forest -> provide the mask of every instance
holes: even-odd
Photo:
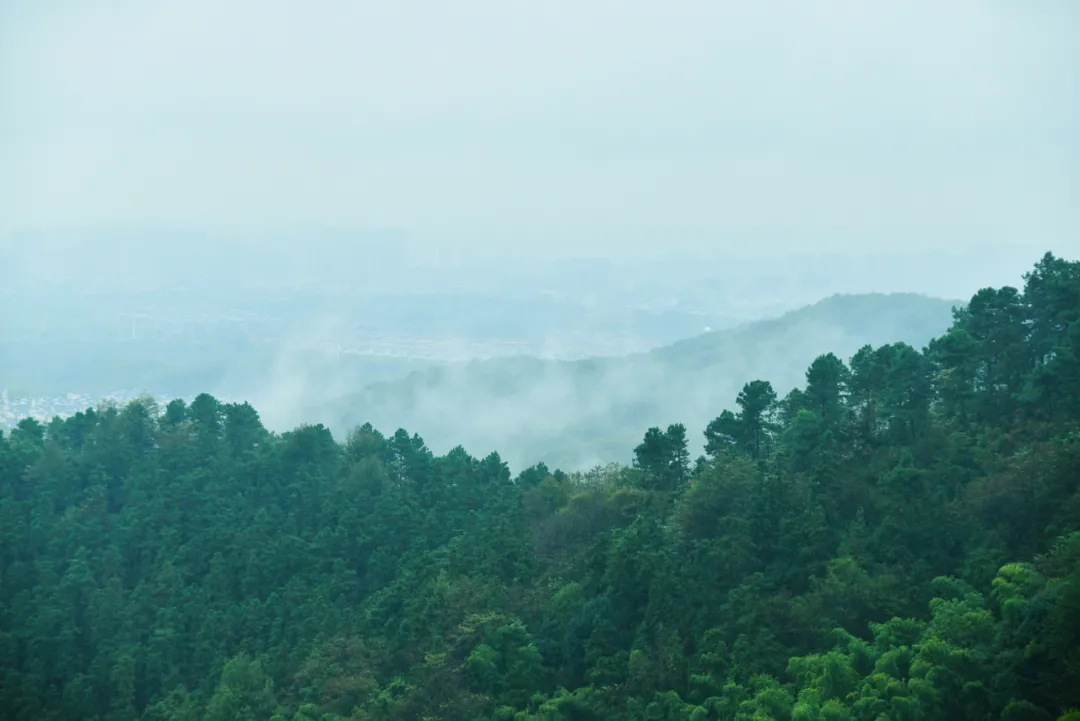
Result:
[[[815,358],[794,391],[752,376],[704,431],[704,455],[693,459],[685,425],[643,429],[631,463],[568,474],[540,463],[514,475],[497,453],[473,458],[461,446],[437,457],[416,434],[361,425],[339,440],[322,424],[272,434],[248,403],[224,403],[207,394],[159,408],[151,401],[100,407],[42,424],[28,418],[0,439],[0,717],[15,720],[195,720],[351,721],[443,719],[449,721],[722,720],[1079,720],[1080,704],[1080,263],[1045,254],[1014,287],[984,288],[954,312],[950,328],[920,349],[899,341]]]

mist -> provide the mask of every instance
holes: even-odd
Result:
[[[1047,249],[1071,258],[1079,251],[1080,13],[1073,3],[796,2],[531,4],[473,0],[452,5],[252,2],[3,3],[0,18],[0,299],[10,311],[0,318],[0,387],[16,400],[2,412],[9,423],[31,404],[44,417],[107,397],[214,395],[252,402],[275,431],[322,418],[340,434],[362,419],[419,432],[440,448],[459,443],[527,463],[546,445],[570,463],[625,457],[640,425],[684,420],[696,427],[730,404],[742,383],[757,376],[792,386],[817,352],[853,352],[862,342],[924,341],[947,325],[946,306],[984,286],[1012,284]],[[709,373],[660,359],[685,338],[704,343],[839,294],[915,293],[944,301],[934,316],[905,330],[864,317],[857,327],[832,317],[801,321],[777,342],[735,353],[714,348]],[[568,438],[587,436],[587,448],[561,452]]]
[[[755,379],[769,380],[781,396],[805,384],[804,371],[818,355],[834,352],[845,361],[863,346],[902,342],[921,348],[949,327],[953,308],[964,304],[912,294],[839,295],[779,317],[708,332],[644,353],[580,360],[547,360],[519,357],[469,361],[412,373],[405,379],[377,384],[328,404],[310,405],[295,415],[326,423],[339,434],[366,422],[385,430],[401,427],[420,435],[436,454],[460,445],[477,458],[495,451],[517,472],[540,461],[565,470],[582,470],[613,461],[628,463],[646,428],[683,422],[690,433],[692,454],[702,453],[704,426],[725,409],[733,409],[735,399],[744,384]]]

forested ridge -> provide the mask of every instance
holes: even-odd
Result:
[[[537,465],[513,476],[497,454],[475,459],[459,448],[437,457],[404,429],[388,436],[365,424],[338,443],[323,425],[270,434],[249,404],[225,404],[208,395],[158,408],[148,401],[91,410],[46,424],[27,419],[0,440],[0,716],[12,719],[265,719],[307,721],[341,719],[554,720],[615,719],[1080,720],[1080,264],[1047,254],[1024,276],[1022,288],[983,289],[956,313],[952,327],[921,351],[903,343],[863,348],[847,361],[827,353],[811,363],[803,386],[781,397],[767,379],[752,379],[706,429],[706,456],[692,461],[683,425],[647,429],[630,468],[614,465],[571,475]]]
[[[518,469],[540,462],[566,470],[583,470],[598,463],[632,461],[632,450],[647,426],[678,421],[690,429],[701,429],[734,398],[747,378],[765,378],[785,390],[799,384],[807,365],[819,354],[832,352],[845,358],[867,344],[876,345],[901,341],[920,347],[949,328],[954,302],[912,293],[834,295],[783,315],[699,334],[647,352],[574,361],[520,356],[481,359],[418,370],[401,379],[378,382],[328,403],[311,402],[299,416],[306,423],[321,422],[339,435],[367,421],[378,428],[404,427],[422,436],[430,447],[445,451],[457,445],[497,450],[502,458]],[[696,456],[702,445],[690,438]]]

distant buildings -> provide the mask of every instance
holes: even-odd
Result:
[[[119,391],[100,396],[71,392],[62,395],[42,396],[21,396],[13,395],[6,389],[1,389],[0,394],[0,430],[6,430],[16,426],[18,422],[28,417],[44,422],[57,416],[67,417],[90,408],[96,408],[102,404],[112,403],[123,404],[147,394],[131,391]],[[173,399],[160,396],[157,401],[163,405]]]

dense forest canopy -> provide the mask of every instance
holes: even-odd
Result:
[[[952,327],[921,350],[901,342],[861,348],[848,360],[826,353],[809,364],[802,387],[781,396],[767,378],[749,378],[729,409],[718,408],[704,435],[705,455],[693,460],[683,424],[645,429],[632,463],[567,474],[538,464],[513,477],[498,454],[476,459],[459,447],[436,457],[418,435],[362,425],[339,442],[320,424],[271,434],[249,404],[223,403],[206,394],[159,408],[149,401],[91,410],[45,424],[28,419],[0,439],[0,708],[5,719],[93,719],[457,720],[708,719],[1001,719],[1027,721],[1080,718],[1080,264],[1047,254],[1025,276],[1022,288],[987,288],[955,311]]]

